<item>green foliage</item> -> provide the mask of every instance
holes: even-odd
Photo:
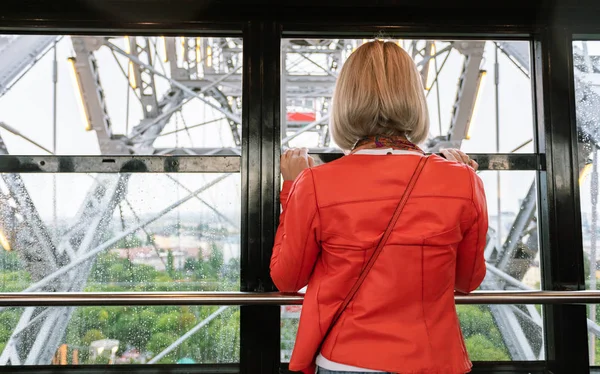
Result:
[[[75,308],[64,338],[70,350],[78,349],[80,364],[91,364],[108,363],[109,358],[104,354],[92,361],[89,354],[90,342],[103,339],[119,340],[118,356],[129,350],[137,350],[143,357],[135,362],[140,363],[158,354],[217,310],[214,306],[93,306]],[[173,251],[161,252],[165,259],[165,270],[158,270],[153,266],[132,263],[128,258],[120,258],[118,253],[107,251],[97,256],[84,290],[91,292],[158,291],[216,291],[239,290],[240,278],[240,261],[236,258],[225,263],[222,248],[216,238],[229,235],[226,229],[215,229],[203,224],[199,234],[211,243],[196,259],[187,259],[183,269],[176,269]],[[190,358],[199,363],[239,362],[239,307],[230,307],[195,333],[162,359],[159,363],[175,363],[183,358]],[[18,292],[31,284],[30,276],[15,253],[0,250],[0,290],[4,292]],[[0,353],[5,346],[18,322],[24,308],[9,308],[0,312]],[[153,239],[130,235],[116,243],[113,248],[128,249],[151,244]],[[104,240],[111,239],[115,234],[107,231]]]
[[[286,318],[281,320],[281,349],[284,353],[284,357],[288,360],[290,359],[292,349],[293,349],[297,332],[299,323],[299,319]]]
[[[590,260],[588,256],[584,255],[583,257],[584,261],[584,274],[586,279],[588,279],[591,275],[590,271],[591,267]]]
[[[223,252],[221,248],[219,248],[217,244],[213,242],[211,245],[210,253],[208,261],[210,266],[211,271],[213,276],[217,277],[221,274],[224,262]]]
[[[88,284],[92,284],[97,283],[107,285],[114,283],[121,285],[129,283],[133,285],[143,283],[147,283],[153,281],[161,274],[151,266],[140,264],[133,264],[129,259],[121,258],[115,253],[108,252],[99,255],[92,270]],[[106,291],[125,291],[125,289],[119,288]]]
[[[197,259],[187,259],[183,267],[183,272],[198,280],[206,281],[204,290],[209,291],[220,291],[239,290],[240,263],[238,258],[233,258],[228,263],[224,263],[223,250],[218,244],[214,242],[210,244],[210,251],[207,259],[204,258],[201,252]],[[218,283],[213,281],[219,279]]]
[[[489,309],[487,306],[463,305],[457,307],[457,313],[461,324],[461,328],[465,339],[465,343],[471,360],[478,361],[495,361],[510,360],[509,356],[500,333]]]
[[[100,357],[91,362],[87,351],[90,343],[103,338],[119,340],[118,356],[128,349],[135,349],[150,358],[159,353],[215,311],[218,307],[198,306],[137,306],[135,307],[84,307],[76,309],[67,330],[67,344],[80,348],[81,363],[100,363],[107,357]],[[159,271],[148,265],[134,264],[130,261],[110,252],[99,255],[93,267],[86,290],[91,291],[118,292],[134,290],[139,291],[151,291],[204,290],[211,291],[239,289],[239,259],[234,259],[225,264],[222,249],[215,243],[211,243],[208,258],[188,259],[180,272],[174,268],[174,258],[171,251],[167,252],[166,271]],[[190,338],[160,360],[159,363],[174,363],[187,356],[198,363],[239,362],[239,308],[230,308],[194,334]],[[5,323],[0,319],[0,337],[7,333],[6,339],[1,341],[7,341],[17,320]],[[4,325],[8,326],[5,333],[2,329]],[[0,318],[6,314],[0,312]]]
[[[5,271],[19,271],[23,270],[17,254],[15,251],[4,251],[0,246],[0,270]]]
[[[101,356],[97,356],[94,360],[89,360],[91,361],[90,364],[101,365],[106,365],[110,363],[110,359],[108,356],[104,355],[99,355]]]
[[[31,282],[29,274],[22,266],[16,252],[12,251],[5,251],[0,246],[0,289],[4,292],[18,292],[27,287]]]
[[[105,339],[106,338],[104,334],[99,330],[97,329],[92,329],[87,331],[82,339],[81,338],[81,343],[86,346],[88,346],[93,342],[99,340]]]
[[[506,352],[493,344],[488,338],[482,335],[473,335],[466,339],[465,341],[469,354],[471,360],[476,361],[503,361],[510,360],[510,358]]]
[[[600,338],[596,338],[595,341],[595,360],[591,361],[590,364],[591,365],[598,365],[600,362]]]
[[[31,284],[31,279],[28,272],[20,271],[8,271],[6,272],[0,272],[0,289],[4,292],[19,292]]]
[[[129,235],[124,238],[118,241],[114,246],[114,248],[138,248],[142,246],[144,244],[140,238],[135,235]]]
[[[169,249],[167,253],[167,264],[166,266],[167,272],[172,278],[175,272],[174,263],[174,257],[172,252],[173,251]]]
[[[5,345],[8,341],[14,329],[17,325],[20,315],[19,311],[12,309],[7,309],[0,312],[0,343]]]

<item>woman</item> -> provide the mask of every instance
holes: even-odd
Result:
[[[289,150],[282,155],[281,166],[284,182],[281,194],[282,211],[271,262],[271,277],[281,292],[296,292],[308,284],[295,346],[289,366],[291,370],[314,373],[318,365],[318,373],[368,373],[375,372],[452,374],[469,372],[472,366],[466,351],[454,305],[454,292],[467,293],[476,289],[485,276],[484,249],[488,225],[483,184],[475,172],[478,165],[458,150],[444,150],[445,159],[438,156],[426,157],[417,145],[427,138],[429,124],[427,108],[420,76],[410,56],[394,43],[375,41],[363,45],[350,56],[341,70],[334,94],[330,128],[333,139],[348,154],[340,159],[317,167],[304,149]],[[416,173],[417,179],[377,258],[351,301],[332,326],[334,317],[379,245],[402,196]],[[416,172],[418,165],[424,165],[420,174]]]

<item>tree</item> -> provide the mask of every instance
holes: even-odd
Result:
[[[465,342],[469,353],[470,359],[474,361],[506,361],[511,359],[506,352],[500,349],[496,346],[488,339],[482,335],[478,334],[467,338]]]
[[[10,251],[0,250],[0,268],[4,271],[20,271],[24,270],[19,260],[17,253],[14,251]]]
[[[82,344],[89,347],[93,341],[101,340],[106,338],[105,336],[100,330],[96,329],[92,329],[87,331],[82,339]]]
[[[462,305],[457,307],[457,311],[466,343],[467,349],[473,360],[491,360],[493,356],[497,360],[503,359],[508,360],[509,356],[501,335],[487,306]],[[484,358],[475,358],[475,354],[478,357]]]
[[[13,331],[16,327],[20,316],[19,310],[4,309],[0,314],[0,343],[6,343],[9,339]]]
[[[168,249],[167,258],[167,273],[172,277],[175,271],[174,264],[174,257],[171,249]]]
[[[206,231],[207,232],[209,229],[208,224],[204,223],[200,223],[196,228],[197,235],[195,235],[199,238],[205,237],[204,236]]]
[[[68,326],[65,337],[68,347],[80,349],[81,363],[88,363],[88,348],[92,341],[108,338],[119,340],[119,354],[128,349],[135,348],[144,356],[156,355],[215,311],[218,307],[208,306],[147,306],[107,306],[103,307],[82,307],[76,308]],[[228,279],[236,279],[239,285],[239,259],[234,258],[224,265],[223,251],[218,243],[211,243],[209,258],[189,259],[185,266],[187,273],[180,274],[175,271],[173,253],[167,259],[167,270],[157,270],[151,266],[132,263],[128,258],[119,258],[117,253],[105,252],[100,254],[94,264],[85,291],[96,291],[115,292],[131,290],[147,291],[168,290],[181,288],[214,290],[231,286]],[[175,363],[184,356],[202,363],[239,362],[239,308],[231,307],[208,324],[160,361],[160,363]],[[9,339],[22,311],[5,310],[0,315],[0,346]],[[21,284],[28,279],[22,271],[4,272],[0,271],[0,280],[8,281],[2,285],[5,290],[15,284],[15,290],[23,289]],[[182,282],[173,283],[173,277],[168,270],[182,278]]]
[[[137,236],[133,234],[131,234],[120,240],[114,245],[114,248],[138,248],[142,246],[142,240]]]
[[[221,273],[224,262],[224,257],[222,248],[212,241],[211,246],[211,252],[208,260],[211,273],[211,278],[215,279],[219,278],[220,273]]]
[[[240,257],[232,257],[229,261],[224,268],[223,277],[231,283],[239,285],[240,279]]]

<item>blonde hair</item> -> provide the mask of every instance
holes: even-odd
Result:
[[[348,151],[362,138],[368,136],[386,136],[403,135],[416,144],[422,143],[427,138],[429,130],[429,116],[421,76],[412,59],[403,49],[393,42],[373,41],[364,44],[351,54],[343,66],[336,84],[330,121],[330,127],[332,138],[339,147]]]

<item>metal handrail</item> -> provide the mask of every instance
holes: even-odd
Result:
[[[304,294],[234,292],[90,292],[65,293],[0,293],[0,307],[47,306],[102,306],[153,305],[302,305]],[[455,295],[455,304],[600,304],[600,291],[476,291],[467,295]]]

